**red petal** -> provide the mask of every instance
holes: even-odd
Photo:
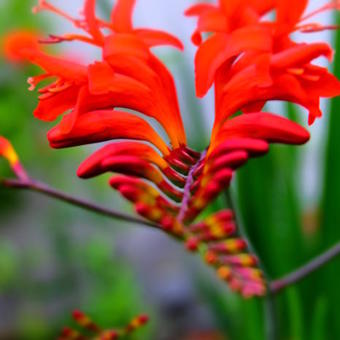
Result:
[[[249,157],[247,152],[242,150],[238,150],[222,155],[214,160],[207,168],[205,174],[208,174],[213,173],[222,169],[227,168],[235,169],[246,163]]]
[[[56,148],[60,148],[86,144],[101,142],[113,139],[119,139],[124,138],[147,141],[154,145],[165,155],[169,154],[167,145],[147,122],[137,116],[130,113],[119,111],[95,111],[80,115],[77,120],[72,130],[69,134],[63,134],[59,125],[58,125],[49,131],[48,136],[49,141],[52,147]]]
[[[103,147],[97,151],[84,161],[80,166],[77,173],[79,177],[93,177],[97,175],[102,172],[101,167],[102,162],[107,158],[116,156],[127,155],[137,157],[145,161],[152,163],[162,170],[164,170],[167,166],[166,162],[151,146],[138,142],[126,141],[128,142],[111,143]]]
[[[305,10],[308,4],[308,0],[297,0],[292,2],[285,0],[277,0],[277,22],[279,26],[279,33],[287,33],[295,27]]]
[[[266,51],[270,50],[272,42],[267,30],[256,27],[249,28],[244,28],[234,31],[231,35],[220,34],[216,34],[210,38],[203,44],[200,47],[196,55],[195,63],[196,73],[196,85],[197,95],[201,97],[208,91],[214,80],[215,74],[219,67],[230,58],[234,57],[247,50],[257,50]]]
[[[72,86],[67,89],[57,93],[47,98],[43,99],[39,101],[38,105],[34,111],[34,116],[39,119],[45,121],[53,121],[59,116],[63,114],[68,110],[72,109],[75,106],[80,89],[79,86]]]
[[[220,144],[216,147],[210,150],[211,154],[210,154],[208,159],[218,157],[223,154],[225,154],[231,151],[238,150],[246,150],[251,156],[262,154],[268,152],[269,148],[268,143],[262,140],[247,138],[231,138]]]
[[[245,0],[219,0],[220,5],[221,7],[224,11],[227,16],[230,17],[236,13],[238,12],[239,14],[243,9],[243,7],[247,4],[243,1]]]
[[[248,2],[251,7],[255,8],[255,9],[258,13],[258,14],[262,15],[269,11],[269,10],[273,9],[275,4],[276,0],[249,0]]]
[[[186,137],[184,127],[182,120],[177,96],[175,83],[173,78],[166,66],[155,57],[151,56],[150,62],[150,66],[159,76],[159,81],[162,85],[162,93],[167,99],[162,101],[163,106],[161,111],[166,116],[162,120],[158,112],[159,120],[167,132],[170,138],[173,148],[176,149],[182,145],[186,145]]]
[[[149,58],[150,53],[148,48],[146,44],[142,42],[139,38],[132,34],[125,34],[121,34],[111,35],[105,38],[105,42],[103,50],[103,55],[104,59],[114,57],[119,57],[127,55],[146,60]]]
[[[115,156],[103,160],[102,165],[104,171],[110,171],[127,175],[141,177],[147,179],[156,184],[159,189],[163,191],[166,195],[176,200],[181,200],[183,193],[173,186],[168,182],[164,180],[162,173],[156,168],[147,162],[137,157],[131,156]]]
[[[304,87],[309,95],[330,98],[335,97],[340,95],[340,82],[333,74],[329,73],[327,69],[313,65],[309,65],[306,69],[307,78],[304,78],[300,81],[304,84],[302,86]],[[316,80],[309,80],[308,77],[309,75],[316,76]]]
[[[89,31],[89,33],[93,36],[94,40],[100,44],[102,44],[104,40],[103,39],[104,37],[100,29],[96,19],[95,12],[96,0],[85,0],[84,9],[84,14],[85,18]]]
[[[113,27],[116,32],[120,32],[124,33],[132,31],[132,15],[135,4],[135,0],[118,0],[115,5],[111,14],[111,20],[113,24]]]
[[[146,29],[138,29],[134,30],[135,34],[148,46],[151,47],[162,45],[168,45],[173,46],[181,50],[183,50],[183,44],[177,38],[170,34],[169,33],[158,30]]]
[[[85,178],[89,178],[105,172],[110,171],[133,176],[142,177],[148,179],[157,184],[158,184],[163,180],[161,173],[154,167],[149,163],[138,157],[129,155],[116,155],[116,156],[104,158],[99,169],[98,167],[96,172],[90,173],[82,172],[80,168],[77,174],[81,177]]]
[[[260,112],[261,113],[244,114],[226,121],[218,134],[217,143],[212,146],[213,148],[229,138],[239,137],[243,137],[261,139],[270,142],[290,144],[304,144],[309,140],[310,136],[308,131],[299,125],[285,118],[273,114]]]
[[[142,83],[130,77],[116,73],[113,70],[108,63],[104,62],[96,62],[93,64],[89,65],[88,70],[89,84],[90,92],[93,94],[106,94],[110,92],[120,92],[133,91],[141,94],[142,95],[146,95],[150,94],[150,89]]]
[[[39,66],[51,75],[57,76],[63,79],[71,80],[77,83],[80,83],[85,81],[87,77],[87,70],[86,66],[73,62],[69,60],[48,55],[42,52],[39,47],[36,36],[30,33],[24,32],[20,32],[18,33],[14,33],[6,37],[4,46],[5,52],[9,58],[19,60],[27,60]]]
[[[209,11],[213,9],[216,9],[216,7],[210,4],[207,4],[203,3],[201,4],[197,4],[190,7],[185,11],[185,15],[188,16],[199,16],[203,14],[204,12]]]
[[[27,55],[31,55],[32,51],[39,51],[40,48],[38,42],[38,38],[36,34],[32,32],[24,31],[19,32],[13,32],[9,34],[5,35],[3,43],[3,52],[6,58],[12,61],[23,61],[27,59]]]
[[[271,65],[276,68],[288,68],[296,66],[302,66],[321,56],[325,56],[330,60],[332,59],[333,51],[329,45],[325,43],[312,43],[310,44],[299,44],[291,48],[286,49],[282,52],[273,55],[271,59]]]
[[[211,10],[204,13],[199,17],[197,27],[197,31],[202,32],[223,32],[227,33],[229,30],[229,25],[227,19],[224,14],[221,10],[216,8],[216,9]]]

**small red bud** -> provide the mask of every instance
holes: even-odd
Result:
[[[195,238],[191,238],[186,241],[186,246],[187,250],[192,251],[190,252],[194,252],[197,251],[199,243],[199,241]]]
[[[212,265],[216,264],[218,260],[217,256],[214,252],[210,251],[207,251],[205,255],[205,259],[208,264]]]
[[[146,315],[141,315],[137,318],[139,318],[139,321],[141,325],[142,325],[146,324],[149,320],[149,317]]]

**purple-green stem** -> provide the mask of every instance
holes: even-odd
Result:
[[[184,220],[186,214],[189,207],[189,203],[191,196],[191,187],[194,182],[194,174],[197,169],[200,165],[202,160],[204,159],[206,155],[206,151],[205,151],[201,154],[200,158],[194,166],[189,171],[185,186],[184,188],[183,197],[180,209],[178,216],[178,220],[183,223],[183,218]]]
[[[294,271],[283,277],[279,279],[275,280],[270,283],[270,291],[275,294],[281,291],[281,290],[298,282],[322,267],[333,259],[340,254],[340,242],[329,249],[320,255],[316,257],[306,264],[305,264]]]
[[[92,212],[112,218],[135,224],[143,225],[160,230],[160,226],[157,224],[137,217],[121,213],[112,209],[106,208],[91,202],[70,195],[50,187],[44,183],[29,178],[28,180],[14,179],[0,179],[0,185],[7,188],[27,190],[39,193],[49,197],[54,198]],[[340,254],[340,242],[331,248],[294,271],[283,277],[273,281],[268,284],[269,292],[271,294],[277,294],[282,290],[300,281],[322,267]]]
[[[121,213],[112,209],[107,208],[85,200],[80,198],[75,197],[50,187],[44,183],[32,179],[28,179],[24,181],[20,179],[1,179],[0,183],[3,187],[17,189],[27,190],[37,192],[46,196],[51,197],[72,205],[77,206],[83,209],[94,212],[101,215],[131,223],[145,225],[153,228],[160,229],[159,225],[146,220],[140,219],[140,218]]]

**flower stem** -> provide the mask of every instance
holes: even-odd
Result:
[[[270,283],[270,291],[274,294],[278,293],[285,288],[290,286],[300,281],[322,267],[333,259],[340,254],[340,242],[322,254],[313,259],[309,262],[296,270],[287,275],[282,278],[275,280]]]
[[[18,179],[1,179],[0,183],[3,187],[17,189],[28,190],[42,194],[49,197],[54,198],[59,200],[73,205],[89,211],[92,211],[98,214],[132,223],[144,225],[158,229],[161,229],[157,224],[132,216],[124,214],[114,210],[100,206],[96,204],[70,195],[50,187],[44,183],[31,179],[24,180]]]
[[[190,170],[188,174],[184,189],[183,196],[179,213],[177,219],[182,223],[189,207],[189,203],[191,196],[191,187],[194,182],[194,174],[197,169],[200,165],[202,161],[205,157],[206,155],[206,151],[204,151],[201,155],[199,159],[196,163]]]

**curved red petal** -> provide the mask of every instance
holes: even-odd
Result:
[[[107,158],[116,156],[127,155],[138,157],[143,160],[151,163],[155,165],[163,171],[167,166],[166,162],[151,146],[135,141],[127,141],[125,142],[111,143],[101,148],[89,157],[79,166],[77,174],[81,177],[91,177],[95,176],[101,172],[101,167],[102,161]]]
[[[126,138],[147,141],[154,145],[165,155],[170,154],[166,144],[150,125],[143,119],[133,114],[121,111],[107,110],[95,111],[81,114],[78,118],[70,133],[64,134],[59,125],[50,130],[47,136],[51,146],[55,148],[60,148],[106,141],[108,140]]]
[[[203,3],[199,4],[196,4],[190,7],[186,10],[184,14],[187,16],[199,16],[208,11],[216,9],[216,8],[214,5]]]
[[[97,22],[97,19],[95,14],[96,0],[85,0],[84,9],[84,14],[86,22],[88,27],[89,33],[93,36],[94,40],[100,44],[100,45],[103,43],[104,39],[104,35],[103,35]]]
[[[121,33],[124,32],[130,32],[132,29],[132,15],[135,4],[135,0],[118,0],[115,5],[111,14],[111,19],[114,30]]]
[[[277,68],[288,68],[296,66],[303,66],[308,63],[321,56],[324,56],[331,60],[333,55],[333,50],[328,44],[324,43],[311,43],[309,44],[299,44],[287,49],[273,55],[271,59],[271,63],[272,67]]]
[[[135,29],[134,32],[148,47],[151,47],[163,45],[169,45],[177,48],[181,50],[183,50],[183,45],[179,39],[168,33],[163,31],[158,30],[146,29]]]
[[[251,27],[237,30],[231,34],[227,35],[219,33],[214,35],[201,45],[196,55],[195,61],[196,85],[197,94],[200,98],[206,93],[213,83],[216,72],[220,66],[231,58],[236,56],[246,50],[258,50],[263,52],[271,50],[272,40],[267,30],[259,27]]]
[[[297,0],[293,3],[285,0],[278,0],[276,5],[277,9],[277,15],[278,33],[281,34],[289,32],[295,27],[305,10],[308,4],[308,0]]]
[[[26,31],[20,31],[18,32],[12,32],[6,35],[5,35],[4,39],[2,43],[2,47],[5,57],[11,61],[22,61],[27,60],[28,56],[31,55],[32,51],[39,51],[40,47],[39,48],[38,38],[37,34],[32,32]]]
[[[227,120],[217,135],[216,143],[211,146],[213,148],[229,138],[240,137],[255,138],[275,143],[296,144],[304,144],[309,140],[310,136],[309,132],[301,126],[285,118],[269,113],[257,113],[243,114],[232,119]]]
[[[90,93],[97,95],[106,94],[110,92],[124,92],[131,91],[142,94],[140,96],[150,95],[150,89],[143,83],[131,77],[127,76],[117,73],[115,73],[108,63],[104,62],[96,62],[93,64],[89,65],[88,69],[89,85]]]

